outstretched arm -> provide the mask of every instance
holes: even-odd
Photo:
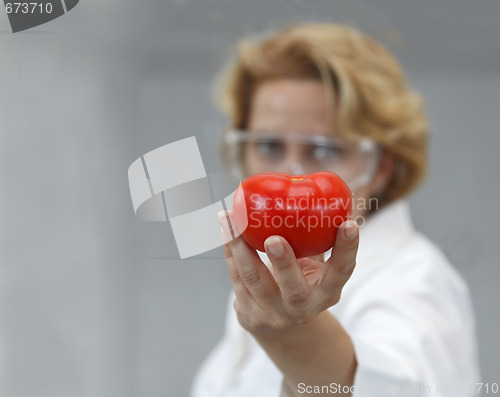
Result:
[[[352,344],[348,335],[333,315],[325,310],[339,302],[342,288],[354,270],[358,244],[358,229],[355,222],[347,221],[339,228],[335,245],[328,261],[323,262],[310,258],[296,259],[292,249],[286,240],[279,236],[268,237],[265,248],[271,263],[270,269],[264,265],[256,252],[240,237],[229,241],[224,247],[226,261],[236,297],[234,305],[240,324],[251,333],[283,373],[285,385],[292,395],[319,395],[316,389],[310,393],[303,389],[299,390],[298,385],[318,386],[327,393],[321,386],[328,386],[333,383],[344,386],[352,386],[357,365]],[[226,216],[221,216],[221,222],[224,234],[229,237],[231,233],[231,227]]]

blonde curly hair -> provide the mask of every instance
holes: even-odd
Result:
[[[418,186],[425,176],[427,168],[427,150],[428,120],[424,113],[422,97],[410,89],[400,65],[390,52],[379,43],[353,27],[326,23],[306,23],[286,27],[264,38],[241,40],[236,46],[236,54],[221,72],[216,87],[216,100],[231,122],[228,129],[243,129],[247,127],[252,97],[257,86],[264,81],[287,78],[296,79],[316,79],[323,83],[328,94],[328,100],[333,109],[335,99],[341,133],[347,137],[357,139],[368,136],[385,150],[394,153],[395,167],[392,178],[379,198],[380,207],[408,194]],[[222,140],[222,157],[227,160],[227,152]]]

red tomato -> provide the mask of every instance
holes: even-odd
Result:
[[[236,190],[233,203],[233,210],[235,226],[249,245],[258,250],[264,252],[264,242],[269,236],[276,235],[284,237],[290,244],[297,258],[311,256],[324,253],[334,245],[338,228],[344,221],[349,219],[352,211],[352,195],[346,183],[336,174],[329,172],[318,172],[310,175],[300,175],[292,176],[280,173],[265,173],[252,176],[244,180]]]

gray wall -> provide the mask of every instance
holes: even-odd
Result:
[[[245,34],[278,26],[282,22],[309,20],[335,21],[355,24],[388,45],[403,62],[413,86],[425,96],[433,126],[430,178],[411,200],[416,225],[443,248],[470,285],[477,314],[483,381],[499,381],[500,333],[498,278],[500,273],[494,247],[498,242],[498,170],[500,83],[500,3],[496,0],[419,0],[309,1],[221,0],[174,1],[84,0],[68,15],[26,33],[10,34],[5,13],[0,13],[0,396],[185,396],[195,369],[221,335],[226,298],[231,287],[219,249],[189,260],[164,259],[178,256],[169,225],[141,222],[134,217],[128,191],[127,168],[141,154],[177,139],[194,135],[205,142],[201,150],[209,172],[221,170],[216,151],[217,128],[224,122],[211,103],[211,83],[234,39]]]

